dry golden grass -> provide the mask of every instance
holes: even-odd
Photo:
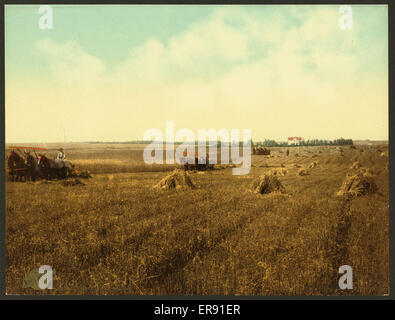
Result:
[[[151,188],[169,173],[135,169],[144,167],[141,150],[92,148],[77,145],[68,158],[82,168],[93,172],[93,179],[81,180],[87,185],[63,186],[61,181],[16,183],[6,182],[6,290],[8,294],[89,294],[184,295],[188,294],[213,295],[380,295],[388,293],[389,279],[389,201],[387,159],[373,148],[359,146],[355,149],[346,149],[343,156],[330,147],[300,148],[297,158],[293,149],[287,158],[283,149],[273,149],[272,157],[252,156],[253,168],[248,176],[232,176],[231,169],[218,170],[190,176],[199,189],[159,192]],[[372,171],[380,193],[346,199],[335,196],[355,160]],[[261,195],[248,192],[252,181],[259,176],[284,166],[290,174],[278,178],[287,191],[287,196],[276,194]],[[51,265],[56,272],[53,290],[41,291],[23,287],[23,281],[30,271],[44,264]],[[346,264],[353,266],[354,288],[348,291],[338,289],[338,267]],[[299,178],[294,163],[306,168],[315,157],[321,163],[307,176]]]
[[[121,173],[144,172],[159,172],[172,171],[177,165],[158,164],[148,165],[141,161],[133,160],[128,161],[124,160],[112,159],[80,159],[73,162],[76,166],[82,170],[88,170],[92,173]]]

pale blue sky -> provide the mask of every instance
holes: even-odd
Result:
[[[386,6],[352,6],[353,27],[350,31],[338,28],[339,6],[219,6],[134,5],[126,6],[105,5],[53,6],[53,30],[42,30],[38,28],[39,6],[7,5],[5,14],[6,102],[6,138],[10,142],[63,140],[63,133],[56,128],[65,126],[72,141],[97,140],[123,140],[140,139],[146,129],[153,127],[163,128],[166,120],[176,120],[176,127],[203,128],[251,128],[254,140],[270,138],[282,140],[288,136],[299,135],[314,138],[336,138],[341,136],[353,138],[387,139],[388,125],[388,70],[388,18]],[[15,129],[21,126],[29,132],[42,117],[41,113],[46,115],[47,130],[34,130],[34,134]],[[295,122],[295,116],[304,113],[304,117]],[[265,128],[260,125],[263,118],[267,120]],[[21,113],[28,115],[25,120],[20,118]],[[88,113],[92,122],[85,121]]]

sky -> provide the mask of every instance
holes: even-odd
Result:
[[[340,5],[252,5],[248,6],[196,5],[53,5],[53,29],[39,29],[39,6],[27,5],[5,5],[5,93],[6,143],[41,142],[119,141],[142,140],[146,129],[157,128],[165,132],[166,121],[175,121],[175,129],[189,128],[197,134],[197,129],[251,129],[253,141],[268,139],[284,141],[290,136],[300,136],[306,139],[334,139],[339,138],[388,140],[388,13],[386,5],[352,5],[352,28],[346,29],[339,28],[339,19],[344,15],[339,11]]]

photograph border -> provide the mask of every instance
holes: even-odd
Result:
[[[358,1],[350,0],[346,2],[342,1],[265,1],[261,0],[255,1],[173,1],[114,1],[77,1],[51,1],[50,5],[177,5],[338,5],[342,4],[359,5],[388,5],[388,77],[389,147],[389,232],[390,250],[389,271],[389,295],[379,296],[356,296],[352,295],[342,296],[238,296],[207,296],[203,295],[189,296],[182,296],[120,295],[56,295],[48,294],[26,295],[6,295],[6,275],[5,271],[6,255],[6,239],[5,170],[5,70],[5,6],[10,5],[32,5],[49,4],[45,1],[27,1],[5,0],[1,8],[1,39],[3,46],[1,53],[1,69],[2,75],[1,94],[1,106],[0,113],[3,126],[0,135],[2,145],[0,152],[1,159],[0,186],[1,197],[0,204],[0,300],[118,300],[183,300],[187,301],[218,300],[238,301],[249,300],[345,300],[395,300],[395,293],[395,271],[393,267],[395,261],[394,248],[395,244],[394,211],[393,186],[395,182],[392,161],[394,146],[392,139],[394,134],[394,128],[392,124],[395,122],[393,109],[394,93],[390,90],[393,83],[393,71],[391,67],[393,60],[394,45],[391,39],[393,25],[390,20],[395,17],[393,10],[394,5],[389,1]]]

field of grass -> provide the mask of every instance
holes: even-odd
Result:
[[[94,178],[83,181],[86,185],[64,186],[60,181],[6,182],[6,290],[8,294],[121,294],[146,295],[385,295],[389,289],[389,210],[388,159],[382,152],[388,154],[387,146],[357,146],[356,150],[343,146],[343,156],[335,147],[321,147],[291,148],[288,158],[282,148],[273,148],[272,156],[253,156],[250,175],[233,176],[230,168],[200,173],[191,173],[191,178],[198,188],[191,190],[158,191],[151,188],[175,167],[168,165],[146,166],[142,161],[142,146],[122,145],[94,145],[76,144],[65,148],[69,159],[80,168],[90,170]],[[354,161],[371,170],[378,187],[379,193],[351,199],[340,198],[335,195]],[[250,192],[250,184],[258,176],[272,169],[281,167],[287,168],[287,175],[279,178],[288,193],[261,195]],[[41,265],[51,265],[56,273],[53,290],[39,291],[24,286],[23,282],[28,273]],[[340,290],[338,285],[340,265],[350,265],[353,269],[353,290]],[[318,161],[319,165],[306,176],[299,176],[295,164],[305,168],[313,161]],[[48,152],[55,155],[56,145]]]

